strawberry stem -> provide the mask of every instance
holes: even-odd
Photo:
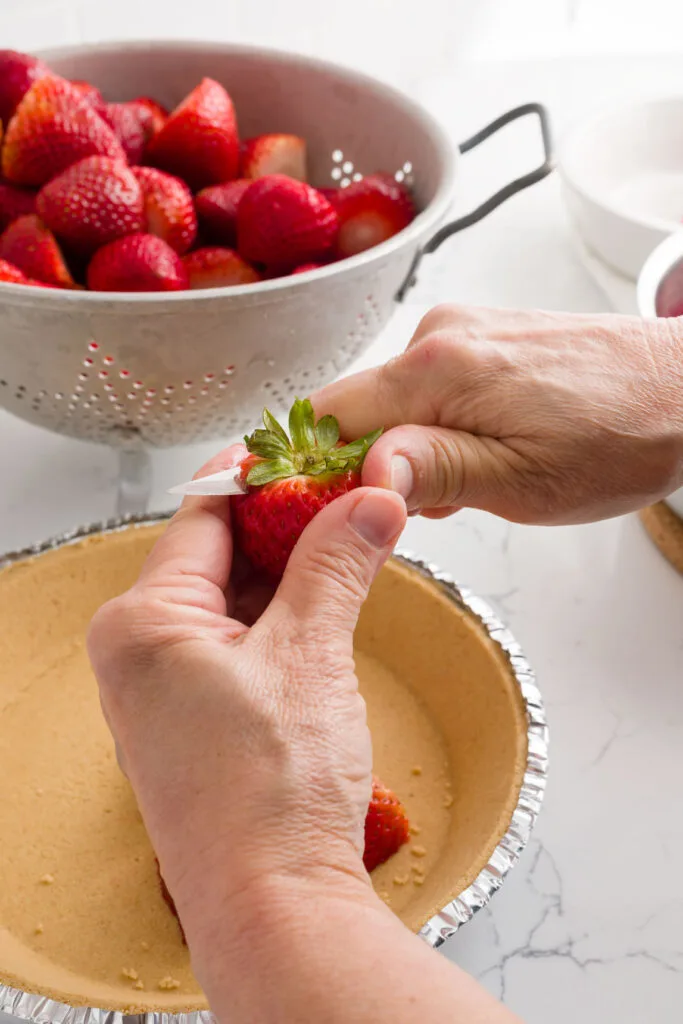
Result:
[[[260,459],[249,470],[246,479],[247,484],[256,488],[277,480],[299,475],[340,474],[360,468],[369,449],[382,433],[382,428],[346,445],[339,444],[340,432],[336,417],[325,415],[316,423],[311,401],[296,399],[289,414],[289,436],[274,416],[266,408],[263,413],[263,426],[244,438],[248,451]]]

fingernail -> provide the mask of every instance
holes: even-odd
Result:
[[[406,500],[412,492],[414,480],[412,467],[409,461],[403,455],[394,455],[391,461],[390,475],[391,489],[399,494]]]
[[[401,529],[403,517],[396,501],[391,499],[388,492],[383,493],[379,491],[369,491],[355,506],[349,517],[349,523],[363,539],[376,548],[384,548],[391,542]]]

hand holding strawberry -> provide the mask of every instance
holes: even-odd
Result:
[[[341,445],[338,422],[330,415],[315,423],[313,408],[309,400],[296,400],[289,415],[289,436],[268,410],[263,411],[264,429],[257,429],[245,441],[250,456],[243,464],[243,479],[248,493],[233,498],[233,512],[237,537],[241,548],[253,565],[274,577],[281,576],[297,541],[312,518],[330,502],[360,485],[362,463],[369,449],[382,432],[378,430],[349,444]]]
[[[270,878],[306,880],[327,892],[350,886],[364,898],[373,900],[361,859],[364,846],[364,824],[371,793],[371,750],[363,703],[358,694],[353,662],[353,635],[359,610],[377,571],[389,555],[405,522],[405,503],[389,491],[359,488],[329,503],[312,520],[296,545],[276,592],[233,551],[229,501],[209,497],[189,500],[155,547],[135,588],[98,612],[88,641],[107,716],[124,756],[126,769],[194,955],[201,955],[206,925],[226,917],[239,893]],[[244,449],[235,446],[205,466],[204,473],[216,472],[244,459]],[[331,451],[335,443],[330,423],[321,430]]]

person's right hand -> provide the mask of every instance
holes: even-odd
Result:
[[[383,366],[353,376],[326,387],[312,398],[317,416],[330,413],[339,419],[344,437],[358,437],[378,427],[389,428],[368,453],[363,470],[363,484],[395,489],[406,499],[409,509],[437,518],[466,506],[483,509],[513,521],[544,524],[586,522],[625,513],[664,497],[683,484],[683,320],[643,321],[634,317],[580,315],[443,306],[433,309],[421,322],[406,352]]]

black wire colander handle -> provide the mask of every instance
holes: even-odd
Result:
[[[474,210],[440,228],[428,242],[417,252],[409,272],[396,297],[398,301],[402,301],[407,293],[417,280],[417,271],[424,255],[433,253],[446,239],[481,220],[512,196],[545,178],[553,169],[553,150],[548,111],[541,103],[527,103],[505,113],[458,146],[460,153],[465,154],[476,147],[510,123],[530,114],[537,115],[539,119],[545,159],[539,167],[507,184]]]

